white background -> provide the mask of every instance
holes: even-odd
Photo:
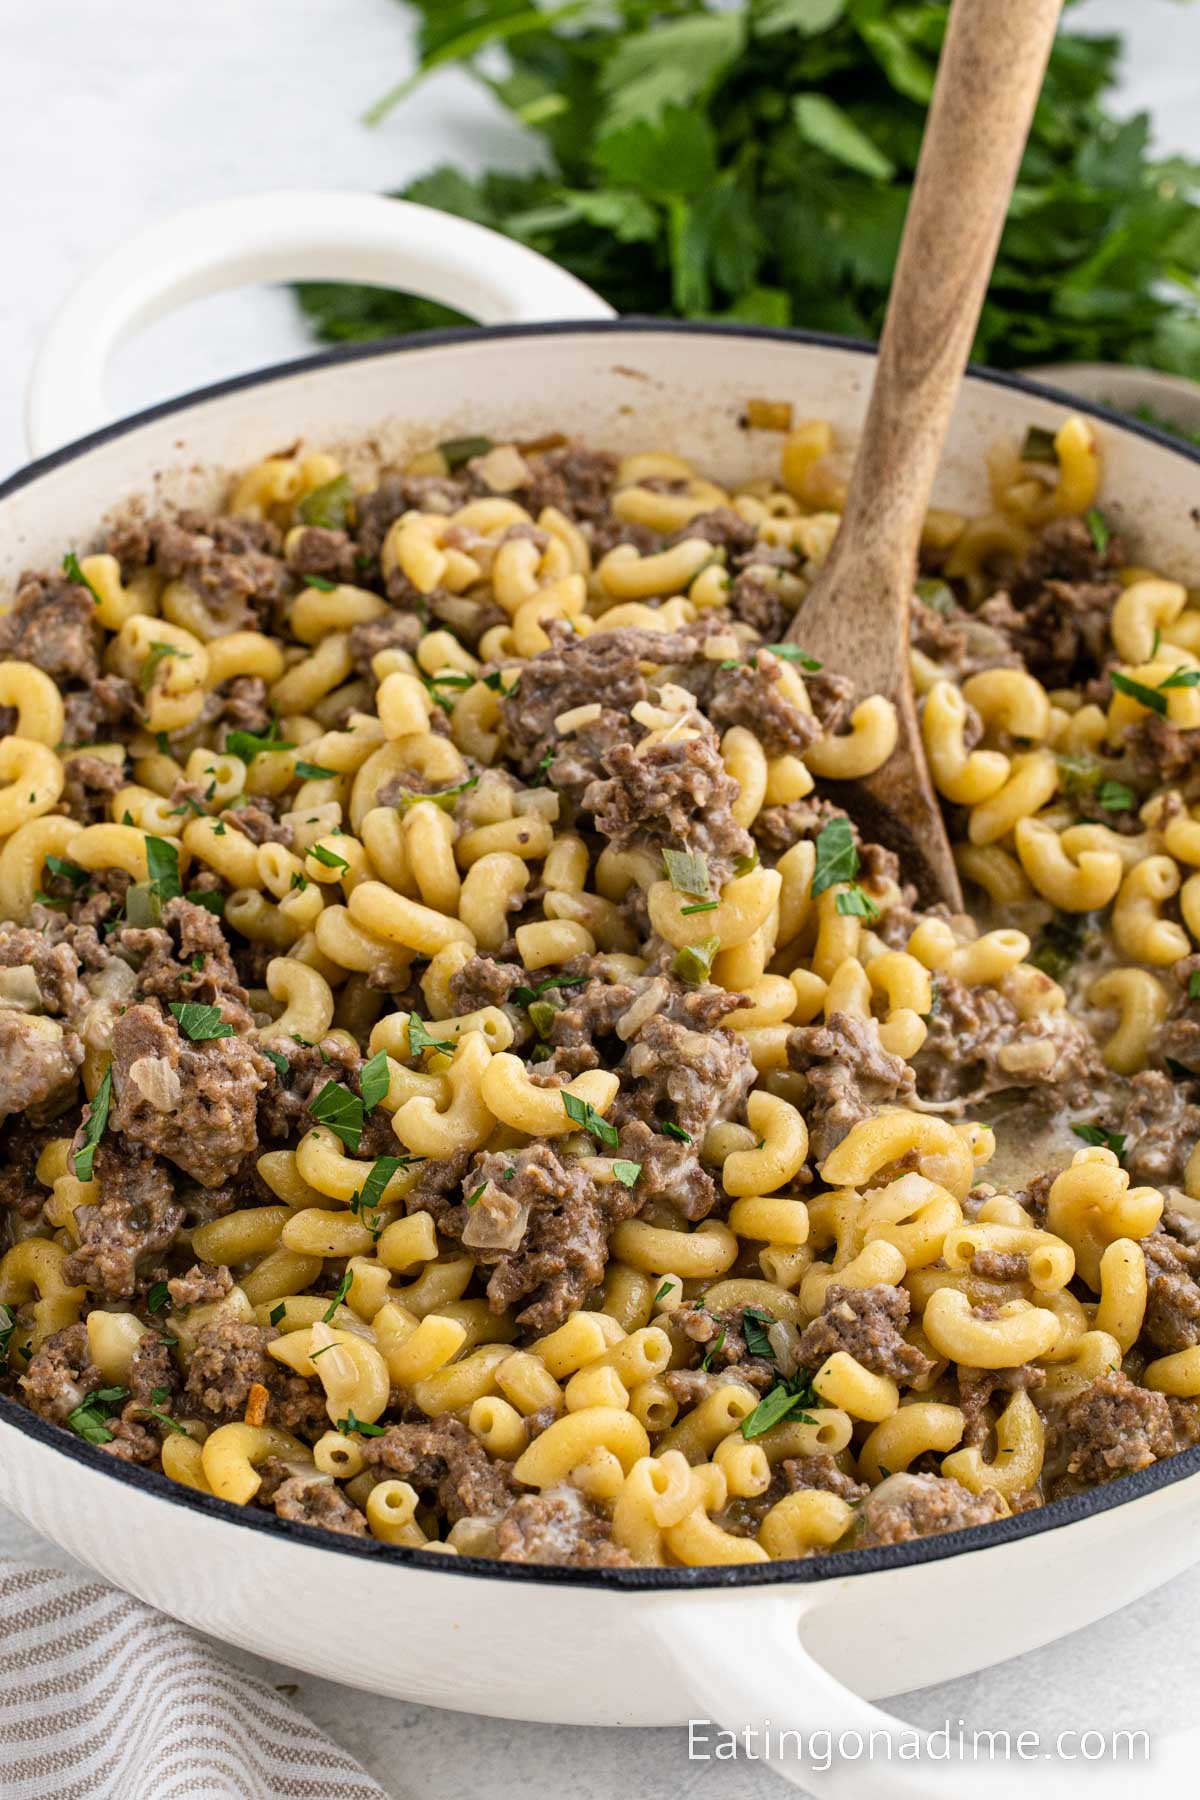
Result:
[[[388,188],[446,158],[474,167],[530,157],[521,136],[464,78],[441,75],[375,131],[360,125],[361,111],[410,66],[405,14],[394,0],[208,0],[202,7],[165,0],[0,0],[0,151],[4,278],[0,286],[0,477],[24,460],[21,400],[33,348],[53,310],[88,264],[142,226],[189,204],[273,187]],[[604,1732],[485,1721],[382,1700],[257,1664],[268,1679],[299,1682],[298,1705],[357,1753],[397,1799],[472,1800],[520,1793],[524,1800],[767,1799],[784,1791],[760,1766],[688,1762],[683,1731]],[[895,1708],[907,1719],[933,1729],[945,1720],[1010,1731],[1118,1726],[1159,1730],[1194,1720],[1200,1681],[1200,1570],[1089,1631],[978,1676],[908,1697]],[[121,354],[112,376],[113,407],[123,411],[313,347],[285,293],[261,290],[220,297],[154,327]],[[1200,154],[1196,72],[1200,65],[1200,8],[1161,0],[1088,0],[1072,12],[1076,28],[1124,31],[1130,43],[1123,96],[1130,108],[1149,107],[1162,148]],[[0,1548],[40,1553],[30,1533],[0,1515]],[[969,1558],[963,1561],[963,1631],[987,1631],[972,1608]]]

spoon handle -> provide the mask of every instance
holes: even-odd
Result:
[[[839,567],[836,587],[845,592],[853,564],[860,630],[872,604],[888,612],[910,588],[921,529],[957,391],[969,353],[1060,12],[1060,0],[955,0],[950,15],[880,347],[871,401],[833,555]],[[835,583],[823,587],[831,601]],[[815,622],[806,605],[806,626]]]

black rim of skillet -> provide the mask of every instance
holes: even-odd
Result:
[[[565,1565],[527,1565],[387,1545],[377,1540],[352,1538],[275,1516],[250,1504],[244,1508],[182,1486],[157,1472],[125,1464],[0,1394],[0,1420],[69,1459],[147,1493],[220,1520],[332,1552],[445,1575],[515,1582],[644,1592],[805,1584],[933,1562],[1049,1532],[1148,1496],[1200,1472],[1200,1445],[1080,1494],[986,1524],[900,1544],[823,1554],[796,1562],[679,1568],[586,1569]],[[838,335],[783,328],[649,318],[617,318],[439,330],[337,348],[227,379],[155,405],[106,426],[25,466],[0,485],[0,502],[47,473],[142,426],[227,395],[330,367],[408,352],[498,339],[566,335],[602,336],[626,332],[770,340],[874,356],[876,345]],[[1200,449],[1105,405],[1089,402],[1021,375],[969,365],[970,378],[1083,412],[1200,466]]]

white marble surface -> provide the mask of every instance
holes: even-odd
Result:
[[[405,18],[394,0],[208,0],[206,7],[165,6],[162,0],[41,0],[33,7],[0,6],[0,167],[4,168],[5,279],[0,286],[0,475],[22,461],[21,398],[33,346],[54,308],[88,263],[140,226],[187,204],[274,186],[384,188],[450,155],[474,165],[530,154],[513,128],[457,76],[442,76],[378,131],[363,129],[358,115],[407,65]],[[560,1730],[490,1721],[381,1700],[259,1663],[268,1680],[298,1682],[297,1703],[359,1755],[397,1800],[471,1800],[520,1792],[526,1800],[611,1800],[669,1793],[688,1800],[766,1800],[783,1789],[760,1766],[688,1763],[684,1732]],[[1200,1569],[1087,1632],[974,1677],[905,1697],[894,1707],[905,1719],[933,1728],[948,1719],[1015,1731],[1116,1724],[1159,1731],[1195,1718],[1200,1676]],[[303,351],[309,343],[284,293],[253,290],[208,301],[152,328],[120,356],[113,374],[113,404],[123,410]],[[1152,109],[1161,145],[1200,153],[1194,71],[1200,64],[1200,9],[1158,0],[1089,0],[1073,14],[1080,27],[1127,32],[1132,46],[1126,74],[1126,99]],[[0,1513],[0,1548],[38,1553],[32,1533]],[[970,1606],[969,1563],[964,1565],[964,1607]]]

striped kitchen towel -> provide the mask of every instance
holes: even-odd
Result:
[[[273,1689],[229,1663],[200,1635],[87,1574],[0,1559],[0,1795],[6,1800],[294,1800],[385,1800],[383,1791],[361,1766]]]

